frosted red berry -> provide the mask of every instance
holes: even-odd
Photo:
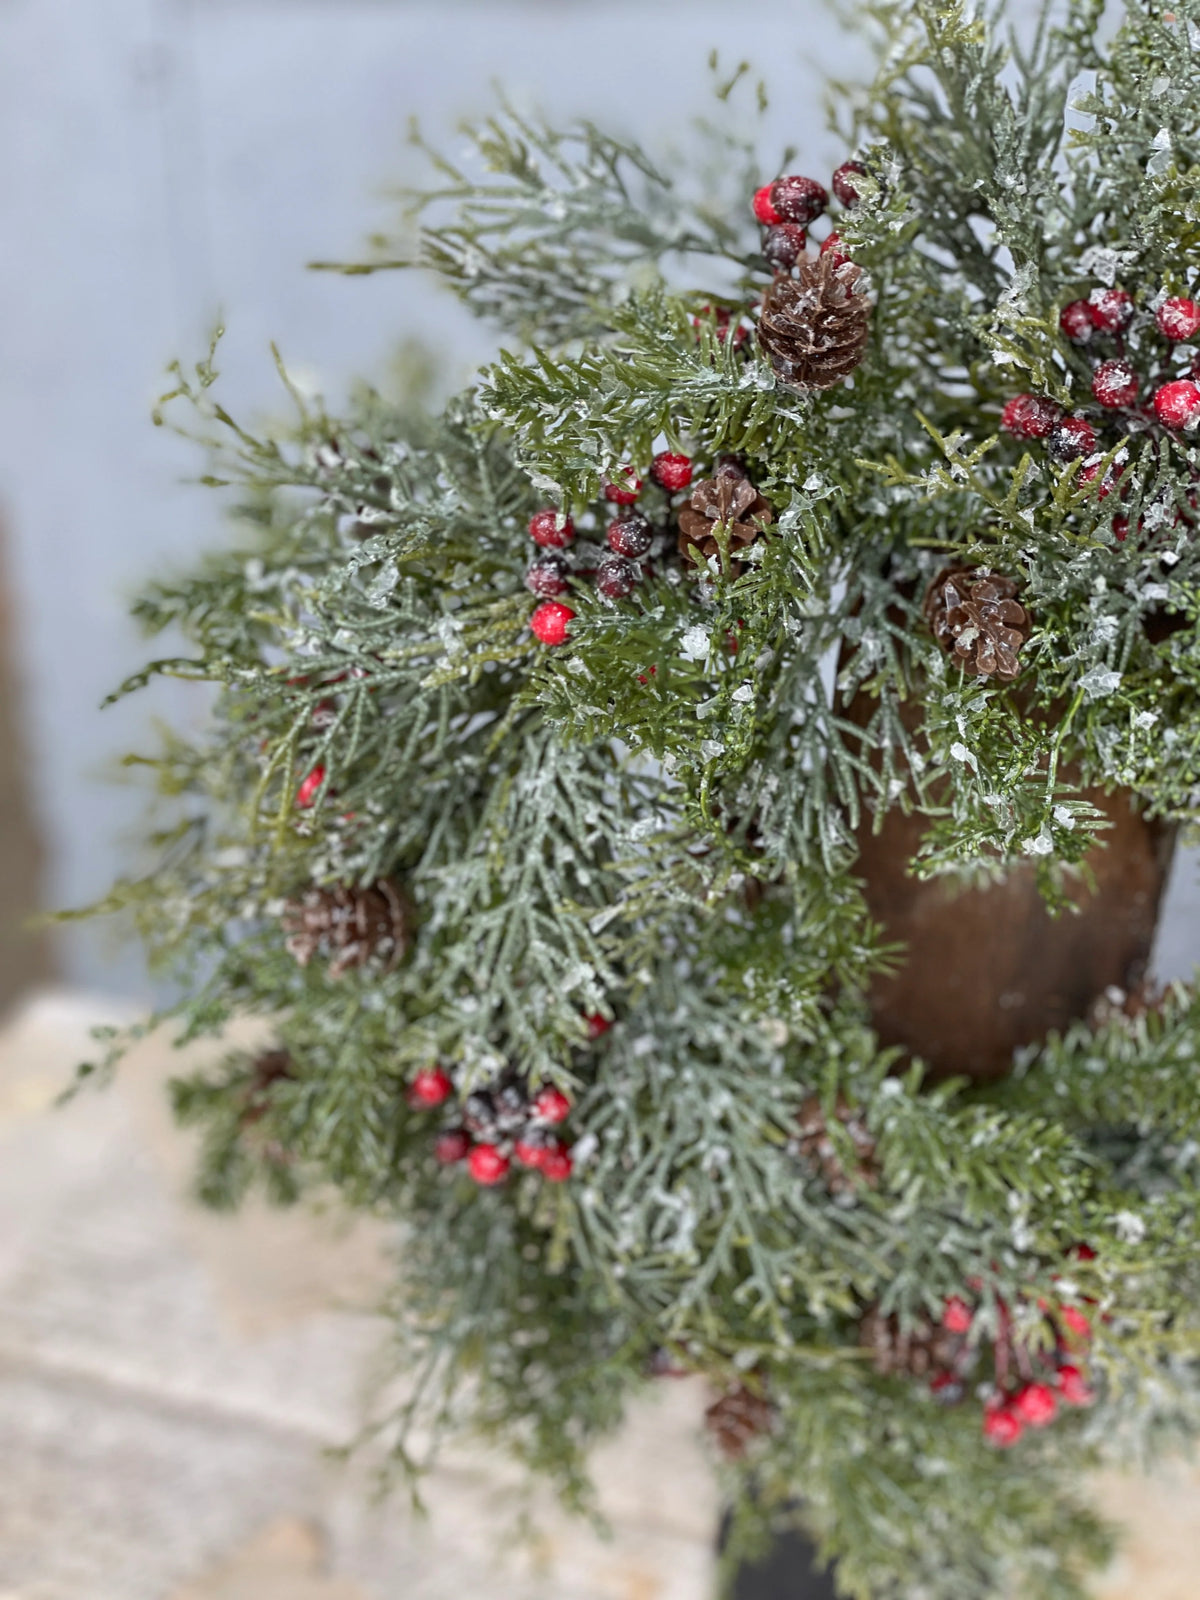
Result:
[[[601,1037],[611,1029],[613,1025],[611,1020],[598,1013],[587,1016],[586,1020],[589,1040],[595,1040]],[[649,670],[651,675],[656,674],[657,668],[653,665]],[[643,684],[647,681],[644,676],[638,675]]]
[[[662,487],[670,492],[676,492],[688,486],[693,479],[693,464],[690,457],[681,453],[663,452],[654,457],[651,470],[655,479]]]
[[[943,1308],[942,1325],[947,1331],[956,1334],[965,1334],[971,1328],[974,1318],[970,1307],[960,1297],[954,1296],[947,1299]]]
[[[540,1162],[540,1170],[548,1182],[563,1182],[571,1177],[573,1169],[573,1161],[569,1148],[561,1142],[545,1151]]]
[[[532,1108],[534,1117],[540,1121],[555,1125],[562,1123],[569,1116],[571,1109],[571,1102],[568,1096],[553,1085],[547,1085],[538,1092],[534,1099]]]
[[[814,179],[798,175],[788,175],[778,178],[770,188],[770,201],[780,220],[805,226],[813,221],[823,213],[828,203],[828,191]]]
[[[1076,1340],[1087,1341],[1091,1339],[1092,1331],[1090,1319],[1078,1308],[1070,1306],[1062,1307],[1060,1314],[1063,1325]]]
[[[1120,514],[1113,517],[1112,527],[1116,542],[1124,542],[1128,535],[1130,523],[1127,516]]]
[[[848,208],[853,207],[861,197],[859,191],[853,181],[856,176],[865,174],[867,169],[862,163],[855,160],[850,160],[841,164],[833,174],[831,184],[834,195],[842,205]]]
[[[1189,379],[1181,379],[1166,384],[1157,389],[1154,396],[1154,408],[1159,420],[1167,427],[1176,430],[1186,430],[1194,428],[1200,421],[1200,385]]]
[[[1064,306],[1060,312],[1059,323],[1061,331],[1072,342],[1078,344],[1087,344],[1093,336],[1096,328],[1088,302],[1082,299],[1077,299]]]
[[[1072,1406],[1084,1407],[1093,1403],[1095,1397],[1094,1392],[1087,1383],[1081,1370],[1072,1364],[1065,1364],[1058,1369],[1057,1378],[1060,1394],[1065,1403]]]
[[[835,230],[831,232],[821,244],[819,252],[821,256],[832,255],[834,268],[844,266],[850,259],[841,248],[841,234]]]
[[[562,559],[554,555],[547,555],[532,563],[525,576],[525,585],[530,592],[542,599],[554,599],[568,590],[568,567]]]
[[[755,217],[763,226],[773,226],[780,223],[783,219],[772,202],[772,194],[773,184],[768,184],[759,188],[754,194],[752,204]]]
[[[639,569],[635,563],[621,556],[611,555],[602,560],[596,572],[595,582],[598,592],[606,598],[614,600],[628,597],[636,587],[640,576]]]
[[[636,477],[629,467],[621,467],[615,478],[605,483],[603,491],[605,499],[616,504],[633,505],[639,497],[642,489],[641,480]]]
[[[1046,1384],[1038,1382],[1031,1382],[1024,1385],[1012,1399],[1012,1408],[1021,1422],[1027,1426],[1037,1428],[1048,1426],[1054,1419],[1057,1412],[1057,1399],[1053,1389]]]
[[[528,526],[530,537],[540,546],[551,548],[563,548],[573,540],[575,530],[572,521],[564,517],[556,508],[546,508],[536,513],[531,519]]]
[[[556,647],[566,642],[568,624],[577,615],[571,608],[555,601],[547,601],[537,607],[530,618],[529,627],[539,642],[548,647]]]
[[[312,806],[325,780],[326,770],[324,766],[317,764],[310,770],[297,789],[294,802],[297,809],[306,809]]]
[[[1012,398],[1005,404],[1001,417],[1001,429],[1019,438],[1038,439],[1047,437],[1062,417],[1062,407],[1050,399],[1029,393],[1023,393]]]
[[[1172,342],[1186,342],[1195,337],[1200,330],[1200,302],[1185,297],[1172,297],[1163,302],[1156,312],[1156,323],[1161,333]]]
[[[471,1146],[470,1136],[462,1129],[449,1129],[439,1134],[434,1147],[435,1158],[440,1164],[447,1165],[458,1163],[466,1158]]]
[[[1047,448],[1051,456],[1060,463],[1066,464],[1092,453],[1097,442],[1094,428],[1082,417],[1068,416],[1061,419],[1051,431],[1047,439]]]
[[[805,252],[807,241],[807,234],[804,227],[794,223],[782,223],[767,229],[761,247],[762,254],[769,264],[777,270],[788,270],[795,266]]]
[[[433,1109],[443,1104],[453,1094],[453,1084],[448,1074],[439,1066],[420,1070],[413,1079],[408,1090],[409,1104],[418,1109]]]
[[[476,1144],[471,1150],[468,1159],[468,1168],[473,1179],[482,1186],[494,1186],[505,1179],[510,1169],[509,1158],[493,1144]]]
[[[1094,373],[1091,392],[1100,405],[1110,409],[1118,409],[1132,405],[1137,398],[1139,387],[1139,376],[1130,363],[1119,358],[1101,363]]]
[[[636,511],[617,518],[610,524],[606,536],[609,549],[615,554],[635,561],[641,559],[649,552],[653,539],[653,529],[648,519]]]
[[[531,1140],[519,1139],[515,1144],[513,1150],[514,1158],[522,1165],[528,1168],[536,1169],[540,1168],[548,1152],[545,1145]]]
[[[1098,287],[1093,289],[1087,299],[1088,312],[1094,325],[1102,333],[1115,334],[1123,332],[1132,320],[1134,313],[1134,303],[1131,296],[1122,289]]]
[[[1005,1403],[987,1408],[983,1423],[983,1431],[985,1438],[1000,1448],[1009,1448],[1016,1444],[1024,1432],[1024,1425],[1009,1404]]]

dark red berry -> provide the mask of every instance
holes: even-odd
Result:
[[[1007,401],[1001,416],[1001,429],[1019,438],[1034,439],[1046,438],[1062,417],[1062,407],[1052,400],[1029,393],[1022,393]]]
[[[601,1037],[611,1029],[613,1025],[611,1020],[598,1013],[586,1017],[586,1021],[589,1039],[595,1040]],[[653,666],[649,670],[651,675],[656,675],[657,667]],[[647,680],[645,676],[639,674],[639,681],[645,683]]]
[[[439,1163],[447,1165],[458,1163],[467,1157],[471,1144],[469,1135],[462,1129],[450,1129],[439,1134],[434,1147],[435,1157]]]
[[[563,548],[574,538],[574,526],[571,520],[554,508],[547,508],[538,512],[531,518],[528,526],[530,537],[540,546],[552,548]]]
[[[597,569],[595,581],[597,590],[607,599],[623,599],[632,593],[639,579],[640,573],[636,564],[622,556],[611,555],[603,559]]]
[[[1009,1404],[1005,1402],[989,1406],[985,1412],[983,1430],[985,1438],[1000,1448],[1009,1448],[1017,1443],[1024,1430],[1024,1425]]]
[[[408,1102],[416,1109],[433,1109],[443,1104],[453,1094],[453,1084],[448,1074],[439,1066],[419,1070],[408,1088]]]
[[[1090,1320],[1078,1307],[1066,1306],[1061,1309],[1060,1316],[1062,1322],[1075,1341],[1089,1342],[1092,1336],[1092,1329]]]
[[[835,269],[844,265],[851,259],[841,250],[841,235],[835,230],[829,234],[820,246],[820,255],[832,255]]]
[[[1128,517],[1122,514],[1113,516],[1112,529],[1117,542],[1124,542],[1128,535],[1130,523]]]
[[[1024,1385],[1013,1398],[1012,1407],[1019,1420],[1029,1427],[1038,1428],[1047,1426],[1053,1421],[1057,1411],[1057,1401],[1054,1391],[1045,1383],[1031,1382]]]
[[[1071,342],[1082,345],[1088,343],[1096,332],[1088,302],[1082,299],[1076,299],[1062,308],[1059,319],[1060,329]]]
[[[1096,1251],[1089,1245],[1085,1243],[1080,1243],[1072,1248],[1070,1252],[1072,1259],[1084,1262],[1089,1262],[1097,1259]]]
[[[479,1185],[492,1186],[503,1182],[511,1167],[508,1158],[496,1146],[489,1144],[478,1144],[471,1149],[468,1160],[468,1165],[471,1176]]]
[[[554,601],[547,601],[537,607],[530,618],[529,626],[535,637],[544,645],[552,647],[562,645],[567,639],[567,625],[577,615],[571,608]]]
[[[525,583],[530,592],[542,599],[553,599],[567,591],[568,567],[560,557],[551,554],[542,557],[530,565],[525,577]]]
[[[964,1334],[970,1330],[974,1319],[971,1309],[960,1297],[954,1296],[946,1300],[943,1311],[942,1326],[949,1332],[956,1334]]]
[[[1200,330],[1200,303],[1191,299],[1180,297],[1172,297],[1163,302],[1156,313],[1157,326],[1164,336],[1174,342],[1185,342],[1191,340]]]
[[[798,224],[783,223],[766,230],[762,244],[762,254],[769,264],[777,270],[787,270],[794,267],[805,251],[807,240],[806,230]]]
[[[538,1092],[534,1099],[532,1109],[534,1117],[540,1121],[553,1125],[559,1124],[566,1120],[571,1110],[571,1102],[567,1095],[553,1085],[547,1085]]]
[[[1103,500],[1115,489],[1125,469],[1118,465],[1109,468],[1100,484],[1097,494],[1097,500]],[[1092,483],[1102,471],[1103,457],[1099,457],[1094,460],[1089,461],[1081,468],[1078,479],[1079,483]]]
[[[783,220],[780,214],[773,205],[771,195],[774,184],[767,184],[758,189],[754,194],[752,204],[755,217],[763,226],[774,226]]]
[[[607,531],[607,543],[612,553],[633,560],[639,560],[649,552],[653,538],[653,529],[647,518],[638,512],[632,512],[613,520]]]
[[[622,505],[633,505],[639,497],[642,489],[641,480],[637,478],[629,467],[625,466],[619,468],[614,479],[605,483],[603,491],[606,500]]]
[[[1132,320],[1134,313],[1134,302],[1127,292],[1114,288],[1097,287],[1093,289],[1087,299],[1089,314],[1095,327],[1103,333],[1116,334],[1123,332]]]
[[[317,764],[310,770],[297,789],[294,802],[297,809],[307,809],[313,804],[318,793],[325,780],[326,770],[324,766]]]
[[[1097,368],[1092,381],[1092,393],[1099,404],[1110,409],[1118,409],[1132,405],[1138,396],[1139,380],[1137,372],[1127,361],[1116,359],[1104,362]]]
[[[859,191],[853,182],[854,176],[866,174],[867,169],[863,164],[855,160],[850,160],[841,164],[835,171],[832,178],[832,190],[839,202],[847,208],[853,207],[861,197]]]
[[[813,179],[798,175],[788,175],[778,178],[770,188],[770,201],[778,215],[779,220],[804,226],[808,225],[823,213],[828,203],[828,193],[824,187]]]
[[[1063,464],[1069,463],[1094,451],[1096,440],[1094,429],[1085,419],[1077,416],[1068,416],[1061,419],[1051,431],[1047,440],[1048,451],[1055,460]]]
[[[569,1148],[561,1141],[544,1152],[540,1164],[540,1170],[547,1181],[558,1183],[566,1181],[572,1175],[573,1163]]]
[[[1063,1400],[1067,1405],[1084,1407],[1093,1403],[1095,1397],[1094,1392],[1087,1383],[1081,1370],[1072,1364],[1065,1364],[1058,1369],[1057,1378],[1060,1392]]]
[[[686,487],[691,483],[693,475],[693,464],[690,457],[679,453],[663,452],[654,457],[651,470],[656,480],[662,487],[670,492],[676,492]]]
[[[1156,390],[1154,397],[1154,408],[1159,419],[1165,426],[1174,430],[1190,430],[1200,423],[1200,386],[1189,378],[1167,383]]]

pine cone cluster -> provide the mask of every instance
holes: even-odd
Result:
[[[801,259],[795,277],[778,274],[764,293],[758,328],[758,339],[782,385],[799,391],[828,390],[846,378],[861,363],[869,337],[871,307],[861,287],[862,269],[831,251],[813,260]]]
[[[839,1093],[833,1113],[848,1135],[854,1152],[853,1165],[848,1169],[843,1159],[844,1141],[840,1144],[831,1137],[827,1118],[820,1097],[811,1095],[802,1103],[797,1120],[799,1138],[796,1143],[796,1153],[819,1172],[833,1196],[852,1193],[860,1186],[874,1187],[879,1180],[874,1161],[876,1144],[859,1112]]]
[[[761,537],[774,518],[773,508],[750,481],[740,463],[727,459],[719,465],[714,476],[697,484],[687,505],[680,511],[678,547],[682,557],[698,566],[704,566],[711,555],[720,558],[721,545],[716,531],[722,529],[731,570],[736,574],[743,566],[734,558]]]
[[[859,1345],[871,1353],[875,1370],[882,1376],[907,1376],[922,1378],[955,1371],[965,1346],[964,1335],[954,1333],[923,1318],[912,1321],[902,1328],[900,1320],[896,1315],[884,1315],[876,1308],[871,1308],[862,1317],[859,1329]]]
[[[968,673],[1014,679],[1020,671],[1018,655],[1031,630],[1028,612],[1015,598],[1018,586],[1014,579],[974,568],[956,567],[944,569],[931,583],[924,602],[924,615],[936,639]]]
[[[772,1405],[761,1393],[739,1384],[728,1390],[705,1410],[705,1426],[727,1460],[738,1460],[744,1457],[753,1440],[768,1431],[774,1416]]]
[[[339,978],[352,968],[373,964],[388,972],[402,960],[412,941],[413,906],[396,883],[386,878],[366,887],[339,884],[329,888],[313,887],[286,904],[281,921],[287,937],[287,949],[302,967],[318,956],[328,961],[330,977]]]

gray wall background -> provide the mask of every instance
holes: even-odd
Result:
[[[230,329],[221,356],[225,405],[244,416],[284,409],[267,347],[274,338],[301,379],[335,399],[355,375],[381,378],[398,340],[414,334],[437,346],[451,380],[460,381],[493,349],[491,335],[434,286],[403,274],[349,280],[304,271],[308,259],[355,256],[366,233],[388,219],[384,188],[421,170],[403,139],[411,115],[453,149],[457,119],[487,112],[497,81],[515,98],[561,119],[583,114],[659,146],[685,138],[687,120],[708,104],[706,57],[714,45],[729,63],[748,56],[773,89],[763,154],[797,144],[800,169],[826,173],[842,155],[824,126],[820,80],[863,70],[864,49],[841,32],[833,11],[808,0],[758,0],[753,7],[709,0],[182,0],[0,0],[0,320],[0,511],[8,525],[17,653],[33,792],[49,852],[48,904],[78,904],[105,890],[144,811],[138,790],[101,781],[121,751],[146,745],[154,716],[185,726],[204,714],[200,694],[167,684],[99,715],[97,704],[145,655],[124,607],[143,579],[178,567],[223,535],[217,495],[182,482],[199,464],[194,453],[148,420],[169,358],[197,356],[219,311]],[[138,958],[94,928],[69,931],[60,945],[67,975],[91,988],[141,994],[147,985]],[[1189,969],[1197,920],[1194,864],[1176,874],[1164,969]]]

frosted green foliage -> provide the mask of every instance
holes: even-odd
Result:
[[[143,876],[118,885],[106,907],[129,912],[182,995],[170,1012],[193,1039],[246,1012],[270,1019],[290,1067],[265,1081],[243,1055],[174,1087],[178,1115],[202,1131],[201,1194],[228,1207],[256,1183],[281,1202],[327,1189],[407,1225],[394,1325],[412,1399],[376,1420],[399,1470],[420,1472],[418,1442],[464,1426],[498,1438],[587,1507],[586,1449],[662,1361],[760,1389],[776,1419],[746,1454],[734,1547],[795,1505],[858,1600],[1073,1597],[1107,1537],[1074,1499],[1079,1468],[1195,1428],[1200,1238],[1195,1202],[1197,1001],[1181,990],[1137,1021],[1119,1013],[1028,1050],[1000,1086],[924,1085],[922,1065],[877,1046],[866,998],[873,975],[905,960],[872,925],[855,871],[860,838],[898,807],[924,821],[912,873],[987,882],[1031,861],[1056,907],[1079,899],[1105,818],[1088,791],[1126,787],[1145,812],[1193,825],[1200,792],[1200,450],[1133,413],[1102,432],[1094,456],[1067,464],[998,430],[1003,402],[1026,389],[1073,409],[1090,407],[1091,357],[1059,332],[1060,307],[1098,286],[1125,288],[1137,305],[1125,349],[1150,384],[1167,357],[1151,317],[1162,293],[1196,293],[1200,0],[1162,12],[1133,5],[1109,44],[1098,43],[1099,5],[1066,0],[1020,48],[1004,42],[1002,18],[921,0],[868,7],[882,62],[875,86],[839,96],[847,153],[865,162],[860,205],[835,217],[845,250],[869,273],[873,335],[853,380],[823,394],[783,390],[752,332],[767,271],[748,204],[753,187],[807,161],[756,155],[734,74],[716,119],[683,156],[661,161],[590,126],[557,131],[507,110],[467,133],[473,154],[438,174],[363,267],[430,266],[513,342],[439,417],[364,390],[336,417],[292,391],[295,419],[260,434],[216,401],[216,350],[177,380],[159,415],[197,433],[241,526],[235,545],[194,575],[150,589],[136,609],[146,628],[184,641],[124,687],[164,673],[212,685],[213,717],[197,743],[170,736],[147,758],[165,807]],[[570,1181],[516,1169],[495,1189],[433,1159],[434,1139],[465,1095],[506,1075],[569,1095]],[[1093,1324],[1086,1361],[1101,1402],[1000,1453],[980,1436],[990,1351],[1012,1321],[1035,1349],[1066,1312]],[[931,634],[922,607],[931,580],[950,564],[1014,577],[1031,626],[1014,683],[966,675]],[[321,954],[302,967],[288,946],[287,905],[307,889],[399,883],[414,911],[411,950],[333,975]],[[765,537],[694,567],[675,547],[676,500],[647,475],[663,448],[690,455],[701,478],[734,453],[773,511]],[[879,1374],[858,1341],[867,1307],[911,1335],[969,1287],[974,1301],[972,1390],[960,1406],[936,1405],[927,1381]],[[530,634],[528,518],[549,504],[574,517],[568,640],[545,649]],[[626,466],[646,481],[639,504],[660,533],[632,596],[606,601],[589,578],[605,551],[605,483]],[[455,1083],[444,1112],[409,1104],[413,1075],[436,1060]],[[828,1136],[823,1155],[802,1134],[817,1102]]]

